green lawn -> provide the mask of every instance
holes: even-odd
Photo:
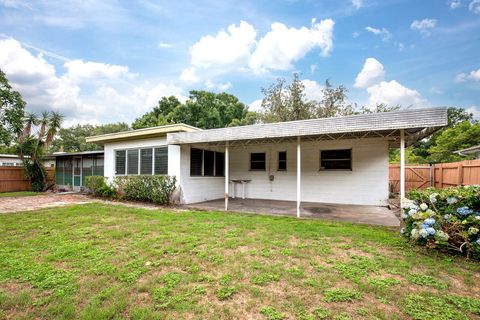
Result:
[[[47,193],[43,192],[24,191],[20,191],[16,192],[4,192],[0,193],[0,197],[22,197],[31,196],[44,195]]]
[[[213,212],[178,212],[149,210],[101,204],[88,204],[23,213],[0,214],[0,319],[112,319],[121,318],[144,319],[357,319],[464,319],[480,317],[480,264],[455,257],[438,255],[409,245],[393,230],[387,228],[281,217]]]

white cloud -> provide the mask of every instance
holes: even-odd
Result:
[[[43,54],[34,55],[14,39],[0,40],[0,67],[6,74],[13,88],[21,93],[27,104],[27,110],[36,113],[43,111],[57,111],[65,116],[65,125],[80,123],[91,123],[125,121],[129,122],[154,106],[162,96],[175,95],[182,99],[186,99],[182,95],[183,90],[174,84],[154,83],[133,81],[133,75],[128,71],[128,67],[78,60],[66,62],[64,73],[58,70],[44,58]],[[82,79],[88,79],[88,81],[78,81]],[[124,81],[126,76],[129,81]]]
[[[222,74],[233,72],[253,72],[257,74],[274,70],[288,70],[293,68],[295,62],[304,57],[307,53],[316,48],[320,48],[320,52],[323,57],[328,56],[333,47],[333,34],[334,20],[328,19],[318,21],[312,18],[311,27],[288,27],[282,23],[276,22],[271,25],[271,30],[258,40],[257,33],[253,26],[242,20],[239,25],[231,24],[226,30],[221,30],[215,35],[208,35],[204,36],[190,48],[191,60],[189,66],[183,70],[180,76],[180,80],[188,84],[197,84],[202,82],[211,87],[218,87],[218,84],[212,86],[215,78]],[[228,86],[224,83],[221,87],[225,88]]]
[[[262,99],[259,99],[255,100],[249,104],[249,110],[252,111],[258,112],[261,111]]]
[[[413,30],[419,31],[422,35],[427,36],[431,35],[431,30],[435,27],[437,23],[437,19],[424,19],[422,20],[416,20],[412,22],[410,28]]]
[[[351,0],[353,6],[357,9],[361,8],[363,5],[363,0]]]
[[[469,3],[469,7],[468,7],[470,11],[476,14],[480,14],[480,0],[474,0]]]
[[[93,62],[89,61],[85,62],[80,59],[68,61],[64,65],[68,72],[68,76],[74,80],[89,79],[106,78],[111,79],[118,78],[129,73],[128,67],[126,66],[105,64],[106,63]]]
[[[352,35],[353,38],[358,38],[360,35],[360,33],[358,32],[353,32]]]
[[[454,10],[455,9],[459,8],[461,5],[461,1],[459,0],[454,0],[450,2],[449,5],[450,9]]]
[[[367,58],[361,71],[357,76],[355,80],[354,87],[361,88],[365,89],[373,85],[378,83],[384,79],[385,71],[383,65],[379,61],[374,58]]]
[[[444,94],[444,91],[440,89],[439,88],[434,86],[435,87],[431,87],[429,90],[429,92],[435,94],[440,94],[438,95]]]
[[[396,105],[400,105],[404,107],[410,106],[417,107],[425,106],[428,102],[422,98],[419,92],[413,89],[408,88],[402,85],[395,80],[388,81],[390,82],[383,81],[366,89],[370,96],[369,99],[369,103],[371,106],[382,103],[393,106]]]
[[[180,76],[180,80],[187,83],[192,84],[196,83],[200,81],[200,77],[197,74],[196,68],[192,67],[187,67],[189,68],[184,69],[181,74]]]
[[[369,26],[368,25],[365,29],[365,30],[374,34],[382,37],[382,41],[388,41],[392,36],[392,35],[389,30],[388,30],[385,28],[380,29]]]
[[[468,73],[461,73],[456,76],[455,81],[456,82],[463,82],[467,80],[480,81],[480,67],[478,70],[474,70],[467,74]]]
[[[355,79],[354,87],[365,89],[369,95],[368,104],[370,106],[374,106],[378,104],[386,104],[391,106],[400,105],[403,107],[411,106],[416,107],[425,106],[429,104],[427,100],[422,97],[418,91],[404,86],[395,80],[387,81],[383,80],[385,75],[385,70],[383,65],[377,60],[373,58],[367,58],[362,69]]]
[[[242,20],[238,27],[233,24],[227,27],[227,31],[222,30],[215,36],[208,35],[203,37],[191,47],[191,64],[196,67],[210,68],[213,65],[229,65],[239,63],[247,63],[251,50],[255,44],[256,32],[252,25]]]
[[[229,89],[232,85],[230,82],[218,83],[214,82],[210,80],[207,80],[205,83],[206,88],[209,90],[221,91],[225,91]]]
[[[287,70],[293,68],[293,63],[304,57],[308,52],[314,48],[320,48],[322,57],[328,56],[333,47],[333,33],[334,21],[330,19],[325,19],[317,23],[314,19],[311,28],[302,27],[298,29],[294,27],[289,28],[283,24],[278,22],[271,25],[271,31],[258,41],[256,49],[252,54],[249,64],[250,68],[255,72],[263,72],[271,69],[276,70]]]
[[[174,44],[172,43],[164,42],[160,42],[158,45],[158,47],[162,49],[164,48],[166,49],[174,47]]]
[[[319,84],[315,81],[314,80],[304,79],[306,80],[302,80],[302,83],[305,87],[304,94],[305,92],[305,98],[308,100],[312,100],[319,101],[323,99],[323,95],[322,92],[323,86]]]
[[[480,68],[477,70],[475,70],[471,71],[469,75],[468,76],[469,79],[476,81],[480,81]]]
[[[465,73],[462,73],[458,74],[455,78],[455,82],[460,83],[460,82],[464,82],[466,80],[467,76],[467,74]]]
[[[470,107],[465,109],[466,112],[473,114],[474,119],[479,120],[480,120],[480,107],[476,106],[472,106]]]

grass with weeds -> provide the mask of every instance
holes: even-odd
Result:
[[[19,191],[15,192],[1,192],[0,194],[0,198],[3,197],[23,197],[32,196],[45,195],[46,193],[47,192],[43,192],[25,191]]]
[[[301,320],[367,318],[377,319],[434,318],[466,319],[480,316],[480,292],[476,286],[480,281],[480,265],[460,257],[446,256],[409,245],[395,230],[389,228],[324,221],[232,213],[159,210],[150,210],[97,203],[0,215],[0,319],[223,319],[240,318],[263,319],[297,319]]]

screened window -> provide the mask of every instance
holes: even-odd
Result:
[[[116,153],[115,164],[116,174],[119,175],[139,175],[137,174],[146,175],[164,175],[168,174],[168,147],[149,147],[147,148],[142,148],[122,150],[117,150]],[[103,172],[103,158],[99,159],[98,170]]]
[[[115,171],[117,175],[123,175],[125,174],[126,164],[126,151],[124,150],[118,150],[120,151],[116,151],[115,158]]]
[[[225,174],[224,166],[225,158],[225,154],[220,152],[215,152],[215,176],[224,176]]]
[[[287,152],[285,151],[280,151],[282,152],[278,152],[278,171],[286,171],[287,169]]]
[[[168,174],[168,148],[166,147],[162,147],[158,148],[155,148],[155,174],[161,175],[165,175]]]
[[[260,170],[265,171],[266,169],[265,153],[251,153],[250,156],[250,169],[253,170]]]
[[[203,154],[203,150],[199,149],[192,148],[191,150],[190,165],[190,175],[193,176],[202,176],[202,170]]]
[[[152,175],[153,155],[153,149],[151,148],[147,148],[145,149],[141,149],[140,152],[140,174],[148,175]]]
[[[320,170],[352,170],[352,164],[351,149],[339,149],[337,150],[321,150],[320,159]]]
[[[130,175],[137,175],[139,172],[138,168],[139,164],[139,154],[138,149],[129,149],[131,150],[127,150],[127,174]]]
[[[224,162],[225,158],[224,153],[193,148],[191,149],[190,166],[190,176],[224,176]]]
[[[213,151],[204,150],[204,176],[214,176],[215,162],[215,152]]]

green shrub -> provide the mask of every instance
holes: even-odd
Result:
[[[114,197],[118,194],[117,193],[114,187],[110,185],[107,184],[106,179],[102,176],[87,176],[85,182],[85,187],[91,191],[94,195],[102,197],[106,197],[110,198]]]
[[[437,248],[445,250],[453,250],[474,258],[480,259],[480,186],[462,186],[453,188],[439,189],[431,188],[423,190],[414,190],[408,193],[408,199],[404,202],[402,217],[404,223],[404,227],[401,232],[408,238],[417,243],[432,248]]]
[[[123,176],[115,178],[114,183],[117,188],[117,192],[124,198],[130,200],[151,202],[166,205],[170,204],[172,195],[176,187],[176,177],[164,176],[139,175],[137,176]]]

